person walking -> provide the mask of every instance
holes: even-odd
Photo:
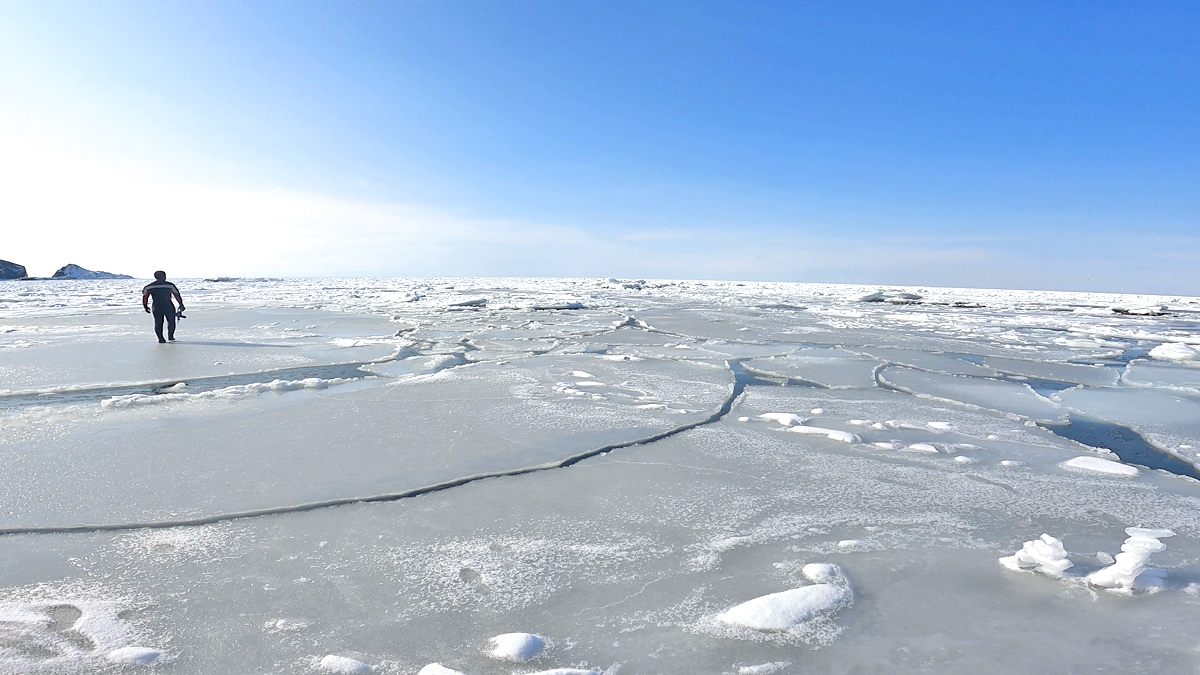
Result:
[[[160,343],[175,340],[174,334],[176,326],[176,309],[172,302],[172,297],[179,302],[178,312],[182,313],[185,309],[182,298],[176,285],[166,280],[166,273],[162,270],[154,272],[155,281],[143,288],[142,302],[145,312],[154,314],[155,332]],[[163,330],[164,319],[167,324],[167,339],[164,339]],[[153,311],[148,303],[153,297]]]

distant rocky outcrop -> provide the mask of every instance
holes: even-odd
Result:
[[[19,279],[27,276],[26,268],[22,265],[3,260],[0,260],[0,279]]]
[[[74,264],[68,264],[57,270],[52,276],[51,279],[133,279],[128,275],[117,274],[101,271],[92,271]]]

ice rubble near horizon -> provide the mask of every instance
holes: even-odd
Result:
[[[1033,423],[1062,424],[1069,414],[1110,410],[1079,393],[1150,392],[1155,409],[1170,395],[1189,401],[1200,341],[1173,317],[1111,308],[1165,307],[1168,315],[1200,310],[1193,299],[923,288],[887,290],[842,286],[609,280],[579,280],[316,280],[229,282],[195,293],[203,298],[189,304],[202,313],[240,295],[263,307],[290,305],[318,311],[385,313],[402,326],[397,335],[320,338],[334,349],[378,349],[382,356],[363,368],[379,375],[378,390],[415,387],[442,370],[498,367],[535,369],[557,357],[566,365],[542,368],[544,378],[526,387],[530,408],[572,406],[569,414],[581,418],[615,401],[664,409],[680,400],[604,370],[604,363],[647,368],[664,363],[691,364],[720,373],[730,359],[743,359],[747,372],[806,386],[829,397],[818,404],[736,409],[740,433],[768,435],[820,457],[862,461],[875,457],[923,470],[968,473],[992,484],[1054,486],[1053,480],[1090,481],[1117,495],[1164,479],[1102,453],[1078,455],[1082,448],[1055,438]],[[855,595],[841,568],[830,563],[803,565],[803,585],[780,583],[763,596],[739,591],[718,613],[698,605],[682,624],[685,633],[755,642],[756,635],[795,634],[805,644],[818,629],[831,636],[855,619]],[[1171,530],[1128,528],[1129,537],[1106,567],[1078,577],[1062,541],[1047,535],[1026,543],[1002,565],[1129,595],[1165,588],[1165,574],[1146,566]],[[151,411],[145,403],[221,399],[329,388],[359,379],[309,378],[267,381],[207,391],[189,391],[186,383],[160,394],[104,398],[100,407]],[[445,602],[469,604],[472,594],[462,555],[486,560],[479,583],[513,579],[514,566],[485,544],[480,550],[449,547],[445,553],[456,564],[435,574]],[[0,315],[15,325],[12,344],[28,338],[25,319],[67,316],[32,287],[32,298],[13,299],[0,287]],[[501,633],[481,650],[486,657],[519,664],[543,655],[546,639],[531,633]],[[580,553],[551,542],[538,544],[562,550],[560,577],[584,556],[603,555],[629,563],[664,555],[669,548],[649,537],[636,546]],[[904,546],[883,547],[872,533],[850,532],[820,544],[853,572],[856,551],[902,551]],[[1119,421],[1135,429],[1165,427],[1178,433],[1168,450],[1185,453],[1192,428],[1169,417],[1147,415],[1150,404],[1136,404]],[[312,659],[311,666],[335,673],[391,672],[384,660],[343,651]],[[133,665],[172,657],[139,641],[112,640],[102,653],[87,655]],[[770,536],[728,534],[725,552],[769,543]],[[733,668],[757,675],[789,666],[765,656]],[[388,561],[422,583],[438,586],[404,556],[398,553]],[[887,394],[921,406],[922,414],[889,414]],[[547,599],[535,592],[502,609],[511,612]],[[721,568],[721,554],[706,564],[681,566],[698,574]],[[456,675],[459,671],[429,662],[423,675]],[[503,420],[488,419],[478,426],[504,434]],[[99,284],[95,292],[116,302],[123,296]],[[538,570],[521,568],[522,583],[534,584]],[[34,354],[40,346],[22,343],[11,352]],[[596,670],[557,668],[541,673],[592,673]],[[1044,463],[1034,449],[1060,453]],[[457,665],[450,651],[429,655]],[[730,493],[729,499],[750,501],[758,495]],[[45,626],[46,615],[21,625]],[[713,471],[741,471],[736,462]],[[879,489],[904,488],[903,479]],[[188,556],[217,555],[199,548]],[[645,451],[621,453],[635,459]]]

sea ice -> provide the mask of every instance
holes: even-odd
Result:
[[[1021,417],[1043,422],[1065,421],[1065,412],[1056,404],[1038,395],[1026,384],[925,372],[905,367],[889,366],[878,373],[880,381],[901,390],[922,397],[1007,413]]]
[[[1120,372],[1112,368],[1098,365],[1093,366],[1054,362],[1034,361],[993,356],[983,358],[983,363],[999,372],[1040,379],[1100,387],[1116,386]]]
[[[142,669],[109,661],[108,654],[131,647],[171,654],[152,668],[211,675],[239,672],[319,672],[323,650],[388,673],[416,673],[436,659],[468,674],[533,669],[494,662],[483,641],[521,626],[560,636],[564,670],[594,674],[588,664],[619,663],[621,674],[762,672],[788,661],[796,672],[992,672],[1192,672],[1196,592],[1188,583],[1200,554],[1199,484],[1159,470],[1118,477],[1059,466],[1081,455],[1078,443],[1050,432],[1053,424],[1097,422],[1118,436],[1134,429],[1155,447],[1193,455],[1200,444],[1200,407],[1188,362],[1146,356],[1159,345],[1193,339],[1195,299],[1098,294],[919,288],[920,304],[858,303],[876,287],[722,282],[511,279],[295,279],[181,283],[192,310],[176,345],[157,345],[137,305],[142,281],[73,281],[74,295],[40,282],[0,283],[0,525],[39,533],[0,536],[0,672],[62,674]],[[1076,557],[1060,590],[1005,580],[994,559],[1032,532],[1064,532],[1091,552],[1104,547],[1110,523],[1162,522],[1179,534],[1162,560],[1179,587],[1146,560],[1160,535],[1133,531],[1109,587],[1136,595],[1161,590],[1150,603],[1079,592],[1104,557]],[[1115,316],[1108,307],[1172,306],[1170,318]],[[793,627],[764,630],[714,619],[739,609],[761,625]],[[324,388],[267,387],[311,378],[353,380]],[[838,565],[852,572],[864,611],[844,611],[853,598]],[[103,405],[121,396],[144,396],[166,405]],[[240,387],[247,396],[174,398]],[[739,363],[779,374],[751,379]],[[1047,561],[1061,566],[1064,557],[1035,545]],[[943,452],[893,452],[925,444]],[[829,442],[832,432],[862,443]],[[53,527],[99,525],[70,533]]]

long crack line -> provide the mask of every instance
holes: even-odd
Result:
[[[584,460],[620,449],[650,444],[690,430],[717,422],[726,416],[746,386],[744,379],[738,376],[740,360],[731,360],[726,362],[733,380],[732,392],[717,410],[706,418],[635,440],[609,444],[552,462],[528,467],[475,474],[400,492],[358,497],[349,497],[285,506],[226,513],[192,518],[134,523],[0,528],[0,535],[116,532],[143,529],[164,529],[180,527],[196,527],[237,520],[306,512],[346,505],[398,501],[435,493],[487,479],[517,476],[569,467]]]

